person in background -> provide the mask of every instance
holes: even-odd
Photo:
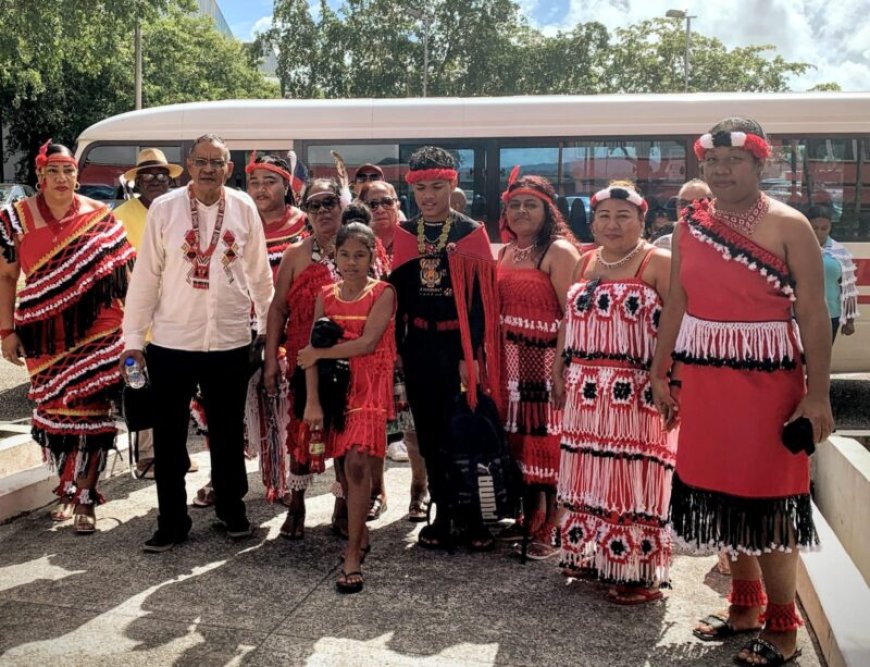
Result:
[[[168,192],[174,179],[178,178],[183,172],[181,165],[169,164],[162,150],[155,148],[145,148],[138,153],[135,167],[122,174],[124,181],[128,183],[132,182],[138,197],[133,197],[114,209],[113,214],[124,227],[129,241],[138,253],[145,229],[147,211],[154,200]],[[148,429],[137,434],[138,442],[138,459],[136,465],[136,476],[142,478],[154,478],[153,429]],[[193,473],[197,468],[192,459],[189,471]]]
[[[652,398],[649,371],[656,345],[658,323],[670,280],[670,253],[654,247],[642,238],[647,203],[629,181],[614,181],[591,197],[595,237],[601,245],[582,256],[566,300],[566,313],[560,329],[553,371],[553,396],[557,407],[564,407],[558,497],[565,510],[560,525],[562,560],[567,574],[609,583],[608,600],[619,605],[642,605],[662,598],[661,587],[668,586],[671,554],[668,512],[677,439],[665,431]]]
[[[661,319],[658,344],[652,369],[653,397],[667,427],[679,424],[679,440],[671,503],[671,520],[675,538],[700,552],[727,550],[732,558],[729,610],[706,616],[692,632],[703,641],[718,641],[738,633],[759,633],[733,659],[740,665],[783,664],[797,657],[796,632],[801,622],[795,604],[798,550],[819,544],[812,514],[808,452],[834,430],[829,395],[831,326],[824,303],[824,275],[819,243],[807,219],[794,209],[765,195],[759,187],[771,147],[760,125],[751,119],[725,118],[695,142],[695,152],[714,197],[711,202],[697,201],[686,209],[674,235],[671,286]]]
[[[712,197],[709,187],[705,181],[696,177],[684,183],[681,187],[677,195],[676,208],[678,220],[682,218],[683,211],[691,204],[696,201],[709,201]],[[670,250],[672,241],[672,227],[671,232],[659,236],[651,242],[654,246]]]
[[[0,210],[0,339],[4,359],[18,366],[26,365],[30,381],[29,399],[36,403],[31,424],[33,439],[44,448],[58,474],[59,482],[54,491],[61,503],[49,514],[54,522],[74,518],[74,530],[81,535],[96,532],[96,505],[105,502],[96,487],[117,433],[109,399],[122,383],[117,363],[124,348],[121,338],[122,305],[135,252],[126,239],[125,231],[104,204],[77,194],[79,169],[71,150],[50,140],[41,147],[35,160],[39,194],[18,201]],[[18,289],[19,276],[24,273],[23,288]]]
[[[194,140],[187,162],[191,183],[160,198],[149,207],[146,231],[128,292],[124,323],[125,350],[121,363],[130,357],[149,373],[155,400],[154,451],[159,514],[157,531],[144,545],[145,552],[164,552],[187,539],[192,523],[187,511],[184,477],[189,465],[186,443],[191,398],[199,385],[210,430],[209,445],[216,514],[231,539],[242,539],[253,534],[243,499],[248,489],[244,455],[244,416],[251,342],[251,301],[256,311],[258,335],[265,335],[266,312],[274,291],[262,224],[254,202],[247,194],[224,186],[233,166],[224,140],[209,133]],[[145,350],[145,337],[150,328],[151,341]]]
[[[811,206],[806,213],[822,249],[825,280],[825,300],[831,321],[832,335],[832,343],[836,338],[838,331],[847,336],[852,335],[855,330],[854,320],[859,316],[857,305],[858,301],[858,293],[856,273],[856,267],[851,255],[844,245],[831,238],[832,217],[831,210],[824,206]]]
[[[450,204],[450,208],[465,215],[468,203],[465,192],[461,187],[456,187],[451,194]]]
[[[412,475],[408,519],[413,522],[426,521],[428,499],[426,467],[420,451],[417,434],[409,410],[397,406],[397,418],[404,421],[398,425],[401,429],[403,439],[389,444],[387,448],[387,456],[395,461],[410,460]],[[361,188],[360,200],[371,209],[371,226],[376,236],[383,245],[388,259],[388,267],[392,266],[394,251],[394,240],[400,222],[399,215],[399,204],[394,187],[386,181],[374,181]],[[383,466],[378,466],[372,473],[372,493],[373,499],[379,494],[386,498],[383,471]],[[397,357],[396,382],[404,387],[404,376]],[[374,500],[368,514],[371,519],[376,519],[379,512]],[[381,506],[386,502],[382,499]]]
[[[409,156],[407,179],[421,213],[414,219],[401,224],[396,232],[390,282],[396,287],[398,303],[396,334],[406,380],[407,394],[426,466],[431,497],[437,508],[435,520],[420,531],[417,543],[424,548],[447,549],[453,545],[453,526],[457,528],[471,550],[489,550],[495,544],[484,524],[480,513],[454,517],[451,507],[458,505],[455,489],[449,485],[445,452],[455,460],[460,454],[448,436],[449,419],[461,399],[473,410],[477,407],[478,391],[493,392],[497,401],[499,390],[499,340],[495,265],[484,226],[450,209],[450,197],[458,179],[454,157],[442,148],[426,145]],[[463,385],[468,392],[462,397]]]
[[[664,236],[672,234],[673,228],[673,222],[669,217],[667,209],[657,205],[648,215],[646,220],[648,220],[645,233],[645,238],[651,243]]]
[[[325,435],[332,441],[333,453],[344,471],[343,485],[348,507],[348,541],[344,556],[343,570],[336,583],[338,593],[355,593],[361,591],[364,581],[360,568],[365,556],[371,548],[370,537],[366,524],[371,488],[372,459],[376,459],[382,471],[386,444],[386,423],[392,415],[393,397],[392,371],[395,361],[395,334],[394,330],[395,292],[391,285],[370,276],[376,253],[376,239],[371,229],[361,222],[349,222],[339,230],[336,240],[336,261],[341,280],[322,289],[315,305],[314,321],[324,316],[343,328],[341,340],[332,347],[316,348],[309,344],[298,352],[298,364],[306,370],[307,396],[304,419],[310,431],[322,431],[324,426],[324,413],[318,397],[318,373],[316,364],[319,359],[350,359],[350,385],[346,402],[344,428]]]
[[[556,206],[556,194],[548,180],[530,174],[517,179],[518,169],[514,171],[502,199],[505,206],[500,228],[505,245],[499,253],[497,278],[498,282],[502,344],[502,399],[507,411],[505,428],[512,455],[519,465],[525,488],[523,503],[525,527],[532,540],[527,552],[529,559],[544,559],[559,553],[553,542],[557,531],[556,492],[559,470],[562,414],[551,401],[551,374],[555,356],[558,331],[564,312],[566,295],[580,254],[576,242]],[[504,540],[520,537],[522,531],[506,529],[497,538]]]
[[[366,184],[385,180],[383,170],[376,165],[370,163],[366,163],[359,166],[356,170],[354,176],[353,181],[350,185],[351,189],[358,198],[362,189]]]

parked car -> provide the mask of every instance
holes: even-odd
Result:
[[[9,183],[0,183],[0,207],[4,207],[24,198],[35,195],[34,190],[29,186],[21,184]]]

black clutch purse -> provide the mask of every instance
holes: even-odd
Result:
[[[339,432],[344,431],[347,396],[350,385],[350,365],[347,359],[322,359],[317,362],[318,380],[318,395],[324,415],[324,430],[332,429]],[[310,344],[316,348],[325,348],[332,347],[340,341],[344,332],[342,327],[324,316],[315,322],[310,337]],[[291,381],[294,413],[298,420],[303,418],[307,392],[304,370],[296,366]]]
[[[798,454],[802,451],[806,452],[808,456],[814,454],[815,448],[813,429],[811,421],[805,417],[802,417],[785,425],[783,429],[781,438],[784,446],[793,454]]]
[[[153,388],[149,381],[142,388],[134,389],[126,385],[123,387],[121,405],[124,420],[130,433],[147,430],[154,427]]]

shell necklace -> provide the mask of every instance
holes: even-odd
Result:
[[[596,249],[596,262],[606,269],[614,269],[628,264],[640,251],[645,245],[644,239],[640,239],[635,247],[620,259],[613,262],[609,262],[603,259],[602,252],[604,247],[600,246]]]
[[[453,218],[451,214],[443,223],[427,223],[421,217],[418,223],[417,230],[417,235],[418,251],[421,256],[431,256],[439,254],[446,246],[449,233],[453,223]],[[427,239],[425,233],[425,225],[436,226],[442,224],[441,232],[436,241],[432,242]]]
[[[512,242],[513,250],[512,260],[515,265],[530,260],[533,253],[537,245],[536,241],[524,248],[520,248],[516,242]]]

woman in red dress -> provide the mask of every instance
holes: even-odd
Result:
[[[342,342],[327,348],[304,347],[298,354],[299,365],[306,370],[307,388],[305,423],[311,431],[321,431],[325,418],[318,397],[316,362],[320,359],[349,359],[351,380],[346,407],[344,429],[327,435],[335,457],[343,460],[345,495],[348,501],[349,536],[344,558],[344,568],[335,586],[340,593],[355,593],[361,591],[364,583],[360,567],[370,548],[366,519],[371,491],[371,458],[383,462],[386,445],[386,425],[393,412],[393,368],[395,361],[395,293],[392,286],[369,276],[376,253],[376,239],[370,228],[354,221],[339,231],[336,241],[336,260],[342,282],[322,288],[315,307],[315,320],[324,316],[343,327]]]
[[[40,193],[0,210],[0,335],[4,359],[18,365],[26,364],[30,379],[29,398],[36,403],[32,423],[34,439],[43,446],[61,478],[55,492],[62,500],[50,517],[58,522],[74,517],[74,526],[77,533],[93,533],[96,525],[95,505],[104,502],[96,487],[117,431],[110,415],[109,393],[121,383],[118,362],[124,347],[121,338],[122,304],[134,255],[123,228],[104,204],[76,194],[78,166],[69,148],[46,141],[36,160]],[[20,272],[25,276],[23,289],[16,294]]]
[[[761,173],[771,148],[756,121],[729,117],[695,142],[695,151],[715,199],[711,203],[695,201],[674,232],[671,290],[662,318],[658,349],[652,371],[655,400],[668,424],[681,419],[671,512],[675,536],[701,551],[725,549],[731,554],[732,587],[728,611],[707,616],[693,632],[703,640],[719,640],[737,633],[761,631],[734,659],[740,664],[781,664],[797,656],[796,631],[801,622],[795,607],[797,550],[817,545],[809,491],[809,461],[807,451],[791,451],[783,445],[783,424],[805,417],[806,441],[794,443],[808,448],[827,437],[833,428],[829,391],[831,328],[824,301],[824,276],[818,244],[808,220],[798,212],[760,192]],[[671,354],[679,364],[668,385]]]
[[[662,598],[659,588],[668,585],[671,550],[667,524],[676,437],[665,432],[652,398],[649,369],[655,351],[658,322],[671,271],[669,252],[655,248],[641,238],[647,205],[631,183],[617,181],[592,196],[594,234],[601,245],[582,256],[567,297],[566,314],[559,333],[553,390],[558,405],[565,400],[558,495],[564,509],[561,525],[562,564],[571,571],[612,584],[607,598],[616,604],[635,605]]]
[[[559,553],[552,541],[557,528],[555,499],[560,457],[561,413],[551,402],[551,373],[555,355],[558,331],[564,310],[566,296],[579,256],[575,240],[555,205],[556,194],[549,182],[538,176],[525,176],[509,183],[502,199],[506,203],[501,225],[503,238],[507,243],[499,254],[497,281],[499,293],[502,346],[502,370],[503,404],[507,410],[505,426],[512,455],[519,464],[526,489],[523,505],[532,541],[527,556],[533,559],[543,559]]]
[[[315,302],[322,289],[338,280],[335,261],[335,238],[341,226],[342,214],[339,183],[331,179],[315,179],[309,183],[302,196],[303,208],[307,213],[312,230],[312,235],[291,246],[285,251],[278,270],[275,288],[276,295],[269,309],[263,378],[267,392],[273,395],[277,394],[279,377],[279,347],[283,340],[287,359],[295,360],[299,351],[308,344],[314,316]],[[311,480],[310,432],[303,422],[295,416],[291,391],[288,403],[287,449],[291,457],[288,485],[291,495],[287,516],[280,530],[281,535],[290,539],[304,538],[305,492]],[[295,370],[294,366],[288,369],[288,381]]]

